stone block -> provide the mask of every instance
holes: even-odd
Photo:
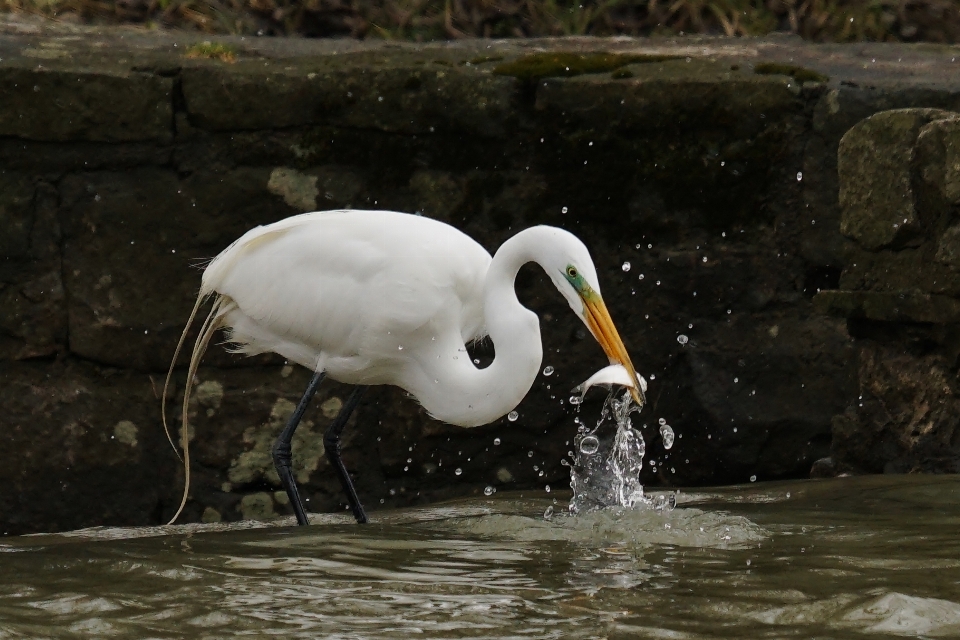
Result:
[[[0,533],[24,533],[73,529],[86,526],[147,524],[155,523],[164,495],[170,503],[176,491],[176,459],[169,449],[158,423],[157,399],[148,376],[101,369],[92,365],[61,360],[57,362],[0,362],[0,454]]]
[[[949,205],[960,205],[960,114],[955,114],[955,117],[933,121],[922,128],[918,137],[919,172],[921,179],[935,189],[943,201]]]
[[[0,360],[32,358],[52,355],[66,349],[66,305],[60,267],[60,229],[56,214],[56,192],[50,184],[35,185],[25,174],[0,173],[0,282]]]
[[[914,291],[894,293],[885,293],[862,291],[829,290],[818,293],[814,298],[814,306],[819,312],[840,317],[892,322],[914,322],[944,324],[960,322],[960,300],[947,296],[926,294]]]
[[[69,296],[70,351],[101,363],[164,372],[195,300],[200,280],[200,266],[252,227],[298,212],[268,190],[270,169],[245,168],[218,174],[196,173],[183,180],[172,170],[157,169],[71,174],[60,183],[60,213],[63,229],[63,271]]]
[[[716,62],[683,59],[628,65],[631,76],[621,79],[610,74],[590,74],[566,78],[548,78],[537,82],[535,108],[540,134],[549,146],[546,158],[551,171],[564,171],[577,176],[569,190],[590,193],[579,185],[609,183],[618,184],[642,184],[646,192],[655,191],[670,210],[707,210],[703,222],[713,228],[723,228],[758,212],[756,204],[770,183],[769,167],[791,154],[800,155],[798,141],[803,129],[803,103],[798,94],[799,86],[791,77],[749,74]],[[608,161],[613,157],[622,158],[617,164]]]
[[[912,184],[912,170],[915,145],[922,127],[932,121],[952,117],[953,113],[935,109],[899,109],[882,112],[863,120],[848,131],[841,140],[838,151],[838,168],[840,183],[839,199],[842,210],[840,229],[844,235],[856,241],[865,249],[874,251],[887,247],[899,247],[916,241],[922,232],[920,218],[914,204],[914,190]]]
[[[172,139],[173,113],[173,79],[152,74],[112,68],[46,68],[41,65],[28,68],[16,66],[0,66],[0,135],[39,141],[60,141],[122,142],[145,141],[166,142]]]
[[[956,377],[945,362],[936,355],[917,356],[902,352],[902,347],[868,344],[861,347],[859,357],[860,392],[858,402],[834,420],[832,457],[839,469],[873,473],[939,472],[960,473],[960,401],[957,397]]]
[[[184,97],[190,121],[197,126],[212,130],[266,129],[325,124],[421,135],[453,130],[483,136],[501,136],[505,134],[507,121],[515,117],[513,106],[518,84],[517,79],[482,73],[474,68],[432,63],[428,60],[411,61],[407,64],[355,64],[345,57],[338,57],[335,63],[323,58],[280,62],[242,61],[234,65],[197,64],[185,67],[182,73]]]

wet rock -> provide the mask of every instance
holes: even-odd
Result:
[[[914,193],[911,181],[914,147],[922,127],[932,121],[951,117],[952,113],[934,109],[904,109],[886,111],[865,119],[847,132],[839,144],[838,166],[840,181],[840,204],[843,210],[840,228],[843,234],[855,240],[867,250],[876,250],[892,246],[901,247],[911,242],[920,234],[920,220],[914,205]]]
[[[59,250],[60,228],[56,215],[56,196],[52,186],[47,183],[33,184],[28,174],[9,172],[0,174],[0,272],[0,360],[34,358],[54,355],[66,349],[66,302],[62,279]]]
[[[832,458],[828,457],[818,459],[814,462],[809,473],[811,478],[828,478],[835,477],[838,472],[835,464]]]
[[[113,142],[142,141],[166,142],[171,139],[173,79],[149,73],[138,73],[101,60],[94,69],[67,67],[54,61],[38,64],[32,59],[11,59],[5,55],[6,62],[0,71],[0,135],[33,140],[62,142],[75,140]]]
[[[899,348],[872,344],[861,347],[859,357],[860,394],[858,402],[835,420],[832,456],[839,466],[860,472],[881,473],[931,472],[960,472],[960,426],[955,374],[940,355],[916,356],[904,352]]]
[[[390,60],[374,61],[365,56],[341,56],[336,65],[294,61],[243,61],[227,67],[213,63],[189,65],[183,69],[183,92],[190,121],[203,128],[213,130],[266,129],[321,124],[373,129],[406,134],[428,134],[445,130],[468,131],[472,135],[495,136],[504,134],[506,124],[513,115],[513,98],[518,82],[513,78],[481,73],[475,67],[457,66],[420,59],[403,64],[404,54],[399,53]]]

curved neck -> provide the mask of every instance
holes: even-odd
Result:
[[[496,253],[488,269],[484,287],[484,314],[487,330],[495,348],[495,358],[488,367],[479,370],[467,357],[447,361],[442,367],[443,384],[431,386],[414,394],[431,415],[443,421],[462,426],[477,426],[489,423],[503,416],[516,407],[529,391],[540,369],[543,354],[538,316],[522,305],[516,296],[515,279],[520,267],[529,262],[537,262],[535,248],[540,245],[536,226],[517,234],[504,243]]]

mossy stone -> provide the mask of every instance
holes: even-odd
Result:
[[[579,75],[609,72],[629,64],[648,62],[658,62],[679,57],[671,55],[556,52],[545,52],[527,55],[494,67],[493,74],[511,76],[527,82],[547,77],[570,77]]]
[[[916,240],[921,233],[920,220],[914,205],[914,190],[911,183],[914,147],[922,127],[932,121],[952,117],[952,112],[935,109],[899,109],[878,113],[860,122],[847,132],[840,141],[838,152],[838,170],[840,182],[839,200],[842,210],[840,229],[843,234],[856,241],[865,249],[874,251],[887,247],[900,247]]]
[[[782,75],[789,76],[800,82],[819,82],[824,83],[829,81],[829,76],[820,73],[800,66],[782,63],[768,62],[762,62],[754,65],[754,73],[764,75]]]

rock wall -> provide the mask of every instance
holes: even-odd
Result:
[[[823,472],[960,472],[960,416],[957,397],[957,368],[960,351],[960,225],[960,113],[933,109],[902,109],[881,112],[858,123],[842,138],[839,148],[841,231],[852,240],[838,290],[819,293],[814,304],[826,312],[849,319],[850,332],[858,339],[860,394],[844,413],[835,418],[831,458],[820,465]]]
[[[455,224],[492,251],[516,230],[535,224],[556,224],[577,233],[593,252],[608,305],[639,371],[650,379],[650,406],[643,415],[649,461],[641,478],[649,485],[678,486],[807,476],[813,463],[838,446],[865,373],[846,320],[812,304],[817,290],[837,287],[852,243],[841,234],[836,152],[842,134],[863,118],[891,106],[960,109],[960,83],[939,72],[957,54],[949,48],[812,46],[790,40],[559,40],[410,45],[224,38],[236,61],[207,58],[189,35],[94,31],[78,33],[8,34],[0,37],[0,388],[0,533],[56,530],[90,525],[157,523],[169,517],[178,501],[182,476],[160,426],[159,395],[167,365],[198,288],[201,265],[249,228],[302,211],[346,207],[412,210]],[[549,376],[542,376],[519,408],[519,418],[465,431],[435,422],[399,390],[384,388],[368,393],[346,432],[345,459],[369,508],[398,506],[495,489],[565,489],[569,475],[562,464],[576,429],[568,391],[605,363],[601,352],[541,272],[529,266],[518,277],[519,297],[541,316]],[[289,513],[268,456],[270,442],[306,385],[307,373],[272,357],[242,359],[211,348],[191,407],[195,479],[184,520],[260,517]],[[322,454],[321,432],[348,390],[331,382],[322,387],[294,444],[295,466],[310,511],[345,508],[339,488]],[[670,452],[663,450],[655,424],[667,419],[679,436]],[[171,407],[182,397],[185,374],[178,368]],[[597,414],[599,397],[580,410],[585,421]],[[473,357],[489,360],[492,348],[480,346]]]

